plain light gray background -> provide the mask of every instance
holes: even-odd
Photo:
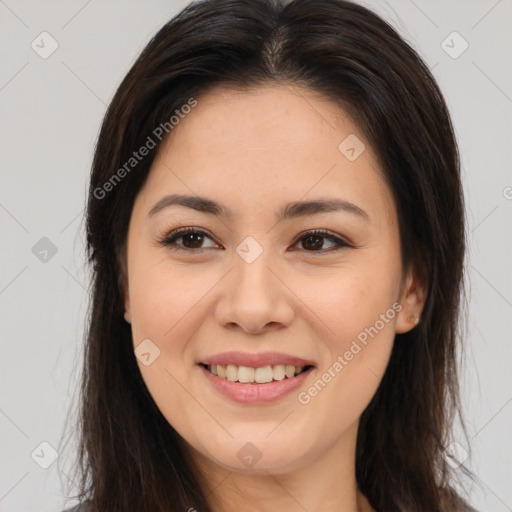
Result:
[[[74,456],[61,452],[47,470],[40,466],[51,463],[52,447],[58,451],[64,435],[64,422],[78,379],[88,295],[83,238],[83,210],[94,143],[106,107],[121,80],[150,37],[188,2],[176,1],[73,0],[68,2],[0,0],[0,124],[1,162],[0,215],[2,247],[0,265],[1,350],[0,395],[0,512],[60,511],[66,503],[62,485],[67,483],[69,465]],[[470,297],[467,347],[462,379],[470,446],[456,432],[453,439],[473,454],[464,463],[474,471],[481,485],[470,490],[470,501],[485,512],[511,511],[512,401],[510,323],[512,303],[511,268],[511,212],[512,208],[511,143],[512,77],[511,58],[512,0],[433,1],[419,0],[382,0],[364,3],[384,16],[420,52],[436,77],[449,104],[460,145],[468,212],[470,249],[467,270]],[[54,44],[59,48],[47,57]]]

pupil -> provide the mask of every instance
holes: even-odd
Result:
[[[195,241],[195,243],[201,245],[202,239],[202,235],[197,233],[189,233],[184,236],[184,245],[189,248],[188,242],[191,241],[194,246],[193,248],[198,248],[194,245],[194,241],[193,239],[194,237],[198,237],[200,239]]]
[[[316,243],[311,244],[314,246],[311,248],[321,248],[322,244],[322,237],[317,236],[316,234],[305,239],[306,246],[307,245],[309,245],[309,241],[313,240],[317,240],[319,242],[315,244]]]

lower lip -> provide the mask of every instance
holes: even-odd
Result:
[[[274,381],[262,384],[252,383],[247,384],[231,381],[214,375],[207,369],[203,365],[198,366],[215,389],[228,398],[238,403],[255,405],[258,404],[265,404],[277,401],[298,388],[312,372],[315,368],[312,368],[291,379],[285,378],[279,381]]]

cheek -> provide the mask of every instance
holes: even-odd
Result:
[[[149,265],[140,265],[141,261],[133,258],[133,266],[130,278],[130,303],[132,314],[132,332],[134,348],[149,338],[154,345],[158,355],[150,365],[145,365],[139,358],[137,361],[141,374],[151,396],[168,421],[181,432],[193,431],[190,417],[199,418],[205,412],[200,409],[194,410],[188,390],[190,385],[190,377],[194,368],[194,357],[189,342],[202,321],[198,316],[204,314],[201,300],[216,281],[212,273],[186,270],[177,264],[169,265],[167,261],[162,261]],[[183,410],[191,411],[189,415],[182,415]]]
[[[397,312],[400,307],[397,302],[401,267],[393,260],[382,262],[367,257],[366,260],[334,269],[325,268],[313,275],[298,274],[289,277],[290,286],[301,300],[296,302],[299,306],[296,316],[302,316],[298,320],[308,319],[309,324],[314,323],[317,335],[327,342],[332,357],[349,349],[352,341],[359,337],[363,342],[369,328],[375,337],[376,333],[374,327],[386,338],[393,338]]]
[[[319,318],[315,323],[321,329],[315,334],[322,346],[321,367],[317,370],[314,382],[300,393],[297,400],[303,406],[320,411],[329,411],[328,414],[314,414],[311,420],[321,429],[337,429],[343,424],[346,428],[363,412],[377,389],[387,366],[395,338],[395,326],[401,306],[397,301],[401,267],[396,259],[367,261],[364,265],[345,268],[336,273],[336,279],[326,278],[311,281],[307,287],[303,283],[300,293],[307,305]]]
[[[397,310],[393,308],[393,302],[388,291],[368,287],[367,293],[361,287],[362,282],[358,281],[336,293],[331,291],[332,304],[323,303],[324,320],[334,332],[316,340],[318,344],[323,344],[322,365],[316,370],[313,378],[296,395],[297,404],[294,420],[301,428],[303,446],[328,448],[343,432],[348,431],[365,410],[377,390],[388,364],[394,341]],[[317,438],[321,432],[321,439]]]
[[[188,332],[191,317],[208,290],[214,286],[218,279],[212,272],[202,271],[198,269],[191,270],[177,264],[169,264],[165,261],[149,266],[134,269],[130,278],[130,300],[133,320],[132,324],[135,340],[144,337],[154,339],[167,348],[176,349],[180,346],[175,343],[170,344],[168,340],[179,340],[185,332]]]
[[[138,360],[139,367],[151,393],[155,397],[154,393],[165,394],[167,400],[172,401],[179,398],[179,383],[185,381],[187,370],[193,367],[193,355],[187,349],[187,341],[192,337],[198,322],[197,314],[201,311],[201,299],[214,284],[204,272],[190,272],[177,265],[169,265],[167,261],[153,262],[149,265],[144,264],[142,258],[138,259],[134,255],[130,276],[130,304],[132,316],[132,331],[133,343],[135,350],[145,340],[150,340],[154,345],[153,349],[158,355],[148,367]]]

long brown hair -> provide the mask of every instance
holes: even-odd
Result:
[[[413,265],[426,279],[428,293],[420,324],[410,332],[396,335],[391,359],[378,390],[361,418],[356,452],[356,475],[359,488],[378,512],[468,510],[453,489],[453,475],[444,455],[454,417],[461,416],[458,392],[457,360],[465,246],[464,208],[457,147],[447,107],[433,76],[415,51],[384,20],[362,6],[344,0],[208,0],[192,3],[160,29],[147,45],[122,82],[108,108],[100,132],[94,156],[87,209],[88,255],[93,274],[91,302],[80,392],[79,449],[76,471],[79,477],[79,499],[88,500],[92,511],[209,510],[208,490],[186,452],[181,438],[160,412],[146,388],[135,360],[130,327],[124,320],[120,258],[123,253],[134,199],[143,185],[162,140],[154,132],[162,125],[172,138],[171,116],[215,85],[248,88],[274,83],[294,83],[313,90],[346,109],[367,137],[380,160],[383,172],[393,194],[398,214],[404,268]],[[147,144],[150,136],[155,146],[145,157],[127,166],[135,150]]]

